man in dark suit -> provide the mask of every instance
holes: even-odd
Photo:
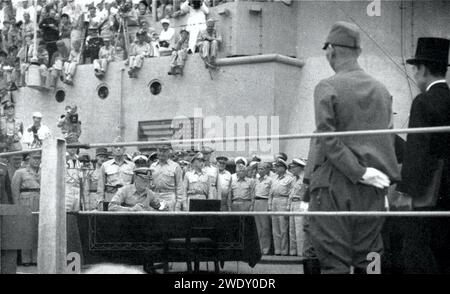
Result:
[[[413,210],[421,211],[440,210],[450,210],[450,181],[449,177],[450,139],[450,133],[426,133],[422,134],[408,134],[407,139],[402,170],[402,181],[396,189],[400,192],[411,197]],[[419,38],[415,58],[406,61],[414,67],[415,73],[414,77],[421,92],[414,100],[411,106],[409,128],[446,126],[450,126],[450,91],[445,79],[447,71],[450,40],[439,38]],[[405,271],[413,273],[450,273],[450,218],[427,218],[417,217],[409,219],[403,250]]]
[[[314,164],[313,173],[310,180],[310,211],[385,211],[385,201],[386,189],[391,183],[399,181],[400,175],[395,155],[393,135],[368,135],[362,136],[328,137],[318,139],[313,162],[307,164]],[[392,97],[384,86],[366,73],[358,64],[357,60],[361,52],[359,30],[355,25],[345,22],[338,22],[332,27],[324,47],[330,65],[337,74],[320,82],[316,87],[314,95],[316,127],[318,132],[332,132],[383,129],[392,128]],[[365,217],[322,217],[311,217],[309,230],[313,246],[319,260],[322,273],[349,273],[352,265],[357,273],[366,273],[369,253],[373,252],[381,254],[383,247],[380,231],[383,223],[383,218]]]

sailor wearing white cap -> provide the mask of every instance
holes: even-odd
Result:
[[[32,114],[33,118],[33,124],[28,127],[28,128],[24,130],[24,134],[22,139],[22,143],[29,149],[40,148],[42,145],[42,141],[47,138],[51,136],[50,129],[46,125],[42,124],[42,114],[39,112],[35,112]]]
[[[288,168],[288,164],[283,159],[279,158],[275,161],[275,167],[277,176],[273,181],[271,193],[269,199],[269,210],[276,211],[289,211],[288,199],[295,181],[294,177],[286,172]],[[272,216],[272,226],[274,242],[275,255],[288,255],[289,248],[288,237],[289,217],[283,216]]]
[[[141,154],[134,156],[132,160],[136,167],[148,167],[148,159],[145,155]]]
[[[288,165],[291,172],[295,178],[295,182],[289,196],[288,203],[291,212],[296,212],[307,211],[308,205],[304,198],[307,188],[303,181],[304,169],[306,165],[306,161],[300,158],[294,158],[292,162]],[[290,255],[302,255],[303,251],[304,237],[304,216],[291,216],[289,222],[289,239]]]
[[[169,48],[170,45],[175,33],[175,29],[170,27],[170,20],[166,18],[165,18],[161,20],[162,29],[159,36],[159,43],[161,47]]]

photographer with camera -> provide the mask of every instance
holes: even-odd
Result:
[[[41,148],[43,140],[51,136],[50,129],[46,125],[42,124],[42,114],[39,112],[33,112],[33,124],[29,126],[24,134],[23,139],[23,144],[27,145],[29,149]]]
[[[81,134],[81,121],[79,121],[77,111],[77,106],[75,105],[69,106],[65,106],[66,114],[61,115],[60,119],[57,125],[61,129],[67,144],[68,143],[77,143],[79,138]]]

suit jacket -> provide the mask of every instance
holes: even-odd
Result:
[[[409,194],[413,199],[414,207],[424,207],[425,203],[429,203],[428,199],[424,199],[425,189],[430,186],[432,179],[433,173],[437,168],[439,159],[445,160],[444,171],[441,178],[440,187],[440,193],[441,201],[449,202],[449,178],[450,138],[450,133],[426,133],[422,134],[408,134],[407,139],[402,170],[402,181],[398,186],[397,190]],[[411,107],[409,124],[409,128],[427,127],[446,126],[450,126],[450,93],[449,86],[445,83],[439,83],[434,85],[425,93],[419,94],[414,100]]]
[[[362,70],[356,62],[352,60],[336,65],[336,75],[321,81],[316,87],[314,95],[316,127],[316,132],[334,132],[364,130],[387,129],[392,127],[392,97],[384,85],[377,81]],[[373,167],[388,175],[392,182],[400,181],[400,174],[395,154],[394,141],[394,135],[369,135],[367,136],[352,136],[319,138],[312,142],[311,146],[315,146],[313,153],[314,160],[307,162],[315,165],[310,180],[310,190],[317,188],[330,186],[332,173],[340,173],[348,180],[346,184],[357,184],[364,174],[367,167]]]

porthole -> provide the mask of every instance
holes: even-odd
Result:
[[[60,89],[55,92],[55,98],[57,102],[61,103],[65,100],[65,96],[66,94],[64,90]]]
[[[104,85],[100,85],[102,86],[98,87],[97,94],[98,92],[98,97],[101,99],[106,99],[109,95],[109,90],[108,86]]]
[[[153,80],[149,82],[149,87],[151,94],[156,95],[160,94],[160,93],[162,90],[162,85],[160,81],[158,80]]]

